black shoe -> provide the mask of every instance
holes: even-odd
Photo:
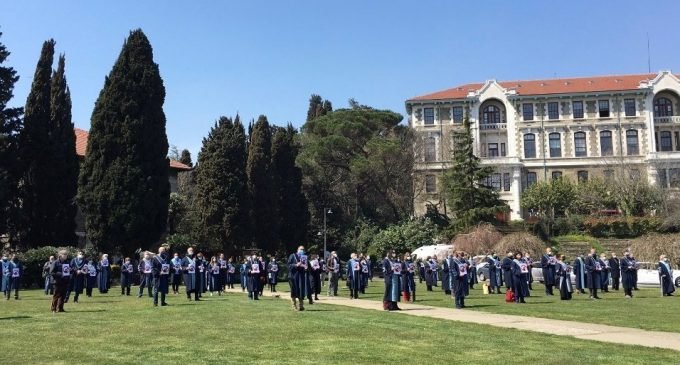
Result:
[[[166,303],[162,303],[161,306],[168,306],[168,304]]]

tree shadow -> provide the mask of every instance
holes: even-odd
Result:
[[[6,320],[23,319],[27,319],[32,318],[31,316],[19,315],[21,316],[4,317],[0,317],[0,321],[2,320]]]

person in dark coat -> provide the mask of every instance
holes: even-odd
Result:
[[[601,274],[603,270],[603,267],[597,255],[595,248],[591,248],[590,254],[585,258],[585,266],[586,270],[587,286],[589,290],[591,299],[600,299],[597,292],[601,287]]]
[[[191,300],[193,295],[194,301],[200,301],[200,296],[199,290],[201,278],[198,272],[198,265],[200,264],[195,256],[193,247],[189,247],[185,256],[182,260],[183,280],[188,301]]]
[[[65,303],[69,300],[70,291],[74,291],[74,303],[78,303],[79,295],[83,292],[85,285],[86,274],[84,271],[87,262],[84,258],[83,252],[79,251],[76,256],[71,262],[72,274],[73,276],[71,280],[71,290],[67,292]]]
[[[182,274],[182,259],[180,258],[178,253],[175,253],[171,262],[172,268],[171,273],[172,271],[171,277],[173,294],[179,294],[179,288],[181,280]]]
[[[398,302],[400,301],[401,291],[401,274],[402,264],[397,260],[395,251],[390,251],[388,253],[383,261],[383,266],[385,289],[383,299],[383,309],[388,311],[401,310],[398,306]]]
[[[601,273],[601,290],[606,293],[610,292],[609,291],[608,288],[611,268],[609,264],[609,260],[606,258],[606,254],[602,253],[599,260],[601,265],[603,269]]]
[[[437,262],[436,258],[428,257],[425,263],[424,262],[425,268],[425,278],[427,289],[427,291],[432,291],[432,287],[437,285]]]
[[[278,275],[279,269],[278,264],[275,256],[271,256],[268,264],[267,265],[267,272],[268,284],[271,292],[276,292],[276,286],[278,283]]]
[[[54,293],[52,299],[51,309],[53,313],[61,312],[65,312],[64,308],[64,304],[66,296],[66,291],[70,282],[72,270],[68,258],[67,251],[63,250],[58,253],[58,260],[53,261],[50,266],[50,277],[52,278],[54,287]]]
[[[517,253],[514,260],[512,260],[511,269],[513,287],[513,291],[515,298],[515,303],[525,303],[525,297],[529,296],[528,283],[528,273],[530,269],[527,264],[523,261],[521,253]]]
[[[327,262],[327,268],[329,276],[328,296],[337,296],[338,292],[338,287],[339,279],[341,275],[341,264],[339,259],[338,259],[336,251],[332,251],[330,257]]]
[[[309,265],[307,256],[305,252],[304,246],[299,246],[296,252],[291,254],[288,259],[289,283],[293,310],[304,311],[304,299],[306,295],[308,279],[307,278],[308,272],[307,270]]]
[[[130,296],[130,291],[134,275],[134,266],[131,261],[130,257],[126,257],[120,265],[120,269],[121,295]]]
[[[99,267],[94,259],[90,259],[87,263],[83,269],[83,271],[85,274],[85,289],[87,297],[92,297],[93,290],[97,285],[97,276],[99,271]]]
[[[159,293],[160,295],[160,300],[161,306],[167,306],[166,300],[166,296],[169,292],[170,270],[171,263],[170,262],[166,252],[165,247],[160,247],[157,255],[152,259],[153,293],[153,303],[154,307],[157,307],[159,302]]]
[[[6,254],[3,254],[2,260],[0,262],[0,285],[5,299],[8,300],[10,299],[12,287],[12,278],[14,274],[15,267],[13,262],[9,258]]]
[[[415,275],[416,267],[414,262],[412,260],[411,255],[408,251],[404,256],[401,273],[402,273],[402,294],[406,302],[411,301],[415,302],[416,296],[416,290]]]
[[[310,274],[311,293],[313,294],[314,298],[313,300],[319,300],[318,296],[321,292],[321,284],[322,286],[321,275],[322,269],[321,265],[322,259],[319,258],[319,255],[312,255],[312,259],[310,262],[310,266],[309,270]]]
[[[464,258],[464,254],[461,252],[457,252],[454,256],[447,258],[449,270],[449,278],[452,295],[454,299],[455,308],[460,309],[465,308],[465,292],[468,287],[468,270],[467,263]]]
[[[514,287],[513,279],[514,281],[514,276],[512,272],[513,264],[513,253],[509,251],[506,256],[501,262],[501,266],[504,282],[505,280],[506,292]]]
[[[259,261],[256,255],[252,255],[246,267],[246,285],[248,292],[248,298],[251,300],[259,300],[259,295],[260,291],[259,287],[260,283],[261,266]]]
[[[227,279],[226,284],[228,288],[233,289],[234,289],[234,284],[236,277],[236,266],[231,257],[228,259],[227,266]]]
[[[621,272],[620,269],[620,261],[616,254],[617,253],[612,252],[609,260],[611,280],[612,280],[612,290],[619,291],[619,285]]]
[[[489,280],[489,293],[491,294],[495,293],[499,294],[501,293],[500,288],[502,286],[501,277],[501,262],[495,257],[495,253],[492,253],[487,256],[486,260],[488,264]]]
[[[632,273],[633,277],[633,290],[639,290],[638,287],[638,266],[639,266],[634,256],[631,255],[630,257],[634,264],[633,266],[636,268]]]
[[[361,272],[360,261],[359,261],[356,253],[352,253],[350,259],[347,263],[347,283],[350,290],[350,299],[358,299],[358,295],[360,288]]]
[[[629,251],[625,251],[624,256],[620,261],[622,280],[622,284],[624,291],[624,296],[629,299],[633,297],[632,291],[634,287],[634,276],[637,270],[637,266],[631,255]]]
[[[54,291],[53,283],[53,279],[50,275],[50,268],[55,260],[55,256],[50,256],[48,261],[44,263],[42,274],[44,281],[44,295],[53,295]]]
[[[558,255],[557,266],[557,270],[556,274],[558,279],[558,288],[560,292],[560,296],[561,300],[571,300],[573,290],[570,276],[572,269],[565,261],[565,255]]]
[[[446,295],[451,295],[451,283],[449,275],[450,270],[449,267],[448,260],[445,259],[442,263],[442,289]],[[447,257],[448,258],[453,256],[450,253]]]
[[[140,262],[138,266],[138,270],[140,277],[140,284],[138,290],[138,298],[141,298],[143,295],[145,287],[148,291],[148,295],[150,298],[154,295],[152,293],[153,281],[153,269],[152,254],[148,251],[143,253],[143,258]]]
[[[530,293],[533,289],[532,285],[533,281],[533,276],[532,271],[531,269],[534,261],[531,257],[530,253],[525,251],[523,260],[529,265],[528,282],[528,286]],[[557,282],[557,277],[556,280]]]
[[[553,295],[553,288],[555,281],[556,264],[556,260],[552,252],[552,248],[548,247],[545,254],[541,258],[541,265],[545,287],[545,293],[548,297]]]
[[[573,270],[575,275],[576,281],[576,287],[579,294],[585,294],[585,288],[587,287],[586,282],[586,274],[584,258],[582,256],[584,255],[579,255],[574,261],[573,266]]]
[[[208,267],[209,273],[209,288],[210,296],[213,296],[216,291],[220,297],[221,296],[223,287],[222,283],[222,279],[221,264],[217,257],[213,256],[210,262]]]
[[[111,271],[109,259],[107,254],[103,254],[98,266],[99,273],[98,274],[98,287],[100,294],[106,294],[110,288],[111,284]]]
[[[659,261],[658,266],[660,285],[661,292],[662,296],[672,296],[675,289],[673,281],[673,271],[668,259],[665,255],[661,255]]]

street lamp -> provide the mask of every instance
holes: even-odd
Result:
[[[324,263],[327,259],[326,255],[327,249],[327,214],[332,214],[332,210],[329,208],[324,207],[324,225],[323,229],[324,249],[323,253]]]

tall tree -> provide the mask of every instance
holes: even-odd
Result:
[[[179,161],[180,162],[190,167],[193,167],[193,164],[191,154],[189,150],[187,149],[183,149],[180,156]]]
[[[18,201],[17,190],[19,170],[17,139],[21,124],[21,117],[23,113],[23,108],[10,108],[6,105],[12,99],[14,86],[19,79],[15,70],[11,67],[2,66],[10,55],[4,44],[0,43],[0,234],[9,234],[10,243],[14,242],[15,231],[14,223],[16,215]]]
[[[55,201],[52,197],[54,178],[57,177],[52,136],[55,131],[51,118],[50,104],[51,100],[51,76],[55,42],[51,39],[43,43],[41,54],[37,64],[30,92],[27,99],[25,110],[24,125],[19,136],[19,153],[21,164],[23,170],[20,185],[20,192],[22,215],[19,228],[22,246],[27,247],[36,247],[53,243],[52,220],[56,213]]]
[[[131,32],[101,91],[93,111],[87,153],[81,169],[78,199],[85,218],[88,238],[100,250],[130,253],[137,247],[149,248],[157,242],[166,229],[169,193],[166,124],[163,108],[165,90],[158,66],[154,61],[152,48],[145,34],[139,29]]]
[[[469,112],[466,111],[462,129],[454,132],[453,140],[455,141],[453,150],[454,158],[452,165],[444,174],[443,179],[444,190],[447,195],[447,200],[454,217],[454,223],[460,228],[466,229],[481,221],[493,221],[497,213],[507,211],[508,207],[506,203],[501,200],[497,191],[487,184],[488,178],[493,172],[493,168],[489,166],[482,166],[478,157],[473,154],[473,141],[470,127]]]
[[[253,242],[255,246],[268,252],[275,252],[279,247],[278,207],[277,194],[272,166],[271,147],[271,129],[266,116],[261,115],[253,126],[253,131],[250,142],[246,169],[248,178],[248,188],[252,204],[251,208],[251,219],[253,226]]]
[[[290,123],[286,128],[277,128],[272,140],[272,162],[278,198],[279,214],[279,235],[283,248],[290,251],[306,239],[310,216],[307,201],[302,190],[302,173],[295,163],[300,147],[296,139],[297,132]]]
[[[203,242],[207,242],[212,249],[222,249],[233,252],[238,249],[242,249],[250,245],[249,226],[248,192],[246,182],[246,137],[244,128],[240,121],[233,122],[229,118],[221,117],[212,129],[207,137],[203,139],[203,145],[198,157],[198,166],[194,172],[195,182],[192,211],[198,218],[197,229]]]
[[[312,94],[310,98],[306,121],[309,121],[321,116],[328,114],[332,111],[332,105],[330,101],[324,100],[321,96],[316,94]]]
[[[55,214],[52,218],[53,243],[65,245],[69,244],[73,245],[78,241],[75,233],[76,225],[75,220],[77,212],[76,199],[79,169],[79,164],[76,152],[76,140],[71,111],[72,106],[70,92],[65,75],[65,55],[60,55],[57,68],[52,77],[51,92],[51,119],[53,132],[52,137],[53,142],[54,170],[58,176],[51,182],[53,203],[55,207]]]

